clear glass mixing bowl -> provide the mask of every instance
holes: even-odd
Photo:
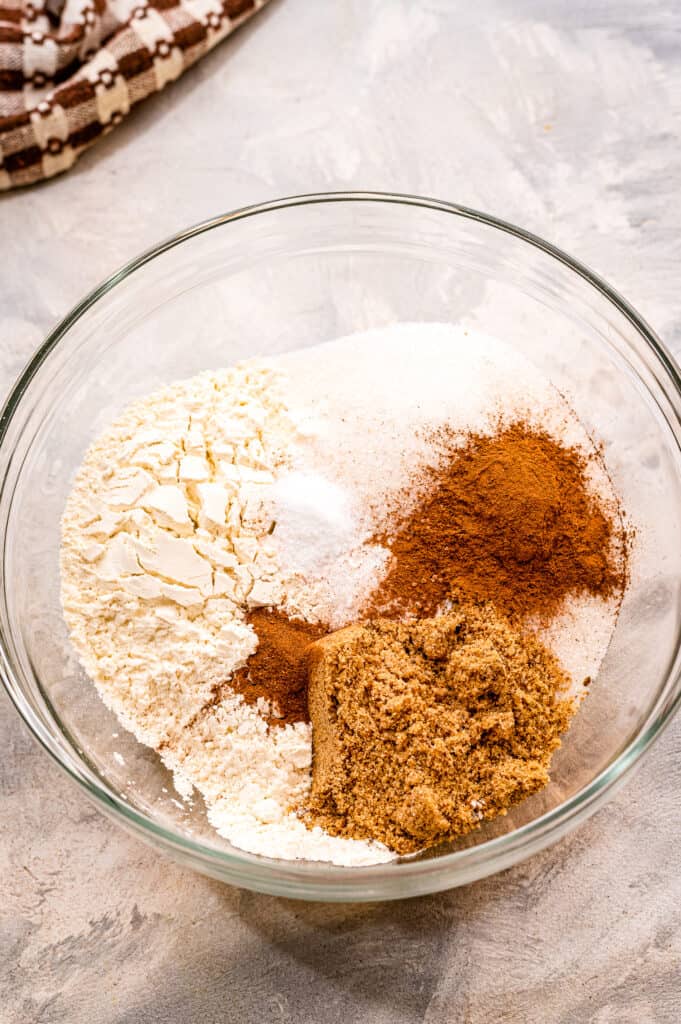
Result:
[[[421,894],[465,883],[506,867],[557,840],[595,810],[642,757],[679,704],[679,582],[681,578],[681,488],[679,371],[652,331],[616,292],[580,264],[541,240],[496,219],[446,203],[412,197],[360,193],[297,197],[238,211],[182,232],[128,264],[83,300],[52,333],[21,376],[0,418],[0,525],[2,548],[0,615],[2,674],[11,699],[39,742],[104,812],[177,860],[227,882],[275,894],[323,900],[375,900]],[[549,788],[450,849],[376,867],[352,868],[260,858],[234,849],[210,828],[199,800],[191,808],[181,803],[157,757],[120,728],[78,666],[60,611],[58,559],[60,518],[73,475],[90,441],[132,400],[169,381],[252,356],[265,356],[396,321],[464,321],[521,349],[552,379],[603,446],[609,471],[637,529],[632,580],[606,661],[554,764]]]

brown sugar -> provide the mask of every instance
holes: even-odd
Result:
[[[379,840],[403,855],[465,834],[546,785],[550,760],[574,711],[574,702],[564,693],[569,681],[554,656],[536,639],[522,633],[488,604],[463,602],[441,617],[403,623],[381,620],[348,627],[313,644],[308,653],[309,704],[313,730],[313,780],[310,800],[302,815],[309,825],[320,825],[333,835]]]
[[[290,618],[283,612],[271,609],[256,609],[249,613],[247,620],[258,636],[258,647],[243,669],[236,672],[229,682],[230,688],[242,695],[247,703],[254,704],[263,698],[272,709],[266,720],[272,725],[284,725],[300,721],[308,721],[307,690],[307,679],[304,655],[309,645],[327,633],[329,627]]]
[[[426,473],[421,498],[407,520],[399,525],[394,535],[375,539],[391,548],[393,559],[387,575],[371,597],[363,614],[370,616],[434,615],[453,592],[460,590],[477,599],[491,600],[502,612],[548,623],[568,595],[589,594],[607,598],[620,596],[625,583],[625,538],[617,509],[609,509],[592,492],[588,482],[589,462],[579,449],[563,445],[547,433],[519,421],[499,428],[493,436],[470,435],[462,446],[453,446],[440,465]]]

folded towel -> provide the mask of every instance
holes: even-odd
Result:
[[[0,0],[0,190],[37,182],[70,168],[81,152],[120,123],[133,107],[180,75],[264,5],[268,0]]]

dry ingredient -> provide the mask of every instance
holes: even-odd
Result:
[[[257,638],[244,619],[248,607],[275,604],[282,596],[263,495],[286,463],[289,440],[293,433],[273,370],[265,367],[248,365],[216,373],[205,374],[163,389],[135,404],[90,448],[67,502],[62,525],[62,602],[71,637],[91,678],[107,703],[144,743],[171,745],[187,723],[213,695],[214,687],[241,665],[256,648]]]
[[[307,800],[311,778],[312,733],[302,701],[300,656],[307,638],[354,621],[386,574],[392,552],[379,541],[388,533],[388,512],[399,503],[406,522],[443,461],[433,437],[490,436],[500,416],[538,426],[579,451],[591,451],[590,442],[569,407],[527,361],[501,342],[448,325],[398,325],[277,357],[268,365],[254,361],[163,388],[128,409],[91,448],[78,475],[63,518],[62,599],[74,646],[105,701],[140,741],[156,748],[186,794],[194,785],[204,798],[209,819],[222,836],[244,850],[287,858],[321,859],[349,865],[378,862],[394,856],[386,846],[306,827],[296,812]],[[553,618],[551,646],[564,647],[569,671],[576,650],[581,673],[595,676],[616,618],[616,605],[586,591],[574,598],[569,619]],[[589,463],[591,494],[612,497],[610,483],[597,462]]]
[[[309,645],[329,632],[325,625],[290,619],[285,613],[274,609],[257,609],[248,614],[248,622],[258,636],[258,647],[245,666],[234,674],[227,684],[233,691],[242,695],[247,703],[253,705],[263,702],[270,708],[265,717],[269,724],[278,726],[309,721],[305,656]]]
[[[384,619],[345,628],[312,645],[309,654],[310,708],[314,740],[312,792],[306,811],[307,820],[336,836],[378,839],[402,855],[465,834],[547,784],[549,763],[574,710],[574,701],[564,698],[569,681],[554,656],[533,637],[524,635],[489,604],[456,603],[450,613],[436,618],[399,623]]]
[[[492,435],[471,434],[463,440],[446,436],[439,439],[448,451],[441,464],[423,474],[421,498],[392,538],[382,538],[394,556],[387,574],[371,598],[365,613],[434,615],[453,591],[460,589],[474,597],[492,600],[500,610],[547,624],[560,609],[568,595],[587,593],[606,600],[622,592],[625,580],[624,539],[617,509],[598,499],[590,490],[587,456],[524,421],[503,425]]]

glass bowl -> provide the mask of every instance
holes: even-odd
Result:
[[[15,706],[39,742],[105,813],[178,861],[232,884],[291,897],[330,900],[377,900],[422,894],[466,883],[511,865],[563,836],[604,802],[643,756],[679,705],[679,582],[681,578],[681,488],[679,371],[654,334],[625,300],[589,270],[537,237],[493,218],[452,204],[408,196],[360,193],[293,197],[221,216],[180,233],[129,263],[84,299],[51,334],[21,376],[0,418],[0,527],[2,544],[1,651],[3,679]],[[170,381],[253,356],[267,356],[393,321],[465,322],[522,350],[567,396],[588,430],[603,443],[607,467],[636,528],[631,581],[605,663],[553,764],[552,782],[545,790],[450,848],[385,865],[354,869],[262,858],[234,849],[211,829],[199,800],[190,807],[180,801],[157,757],[120,728],[85,676],[70,646],[60,608],[58,560],[60,517],[76,469],[89,443],[130,401]]]

